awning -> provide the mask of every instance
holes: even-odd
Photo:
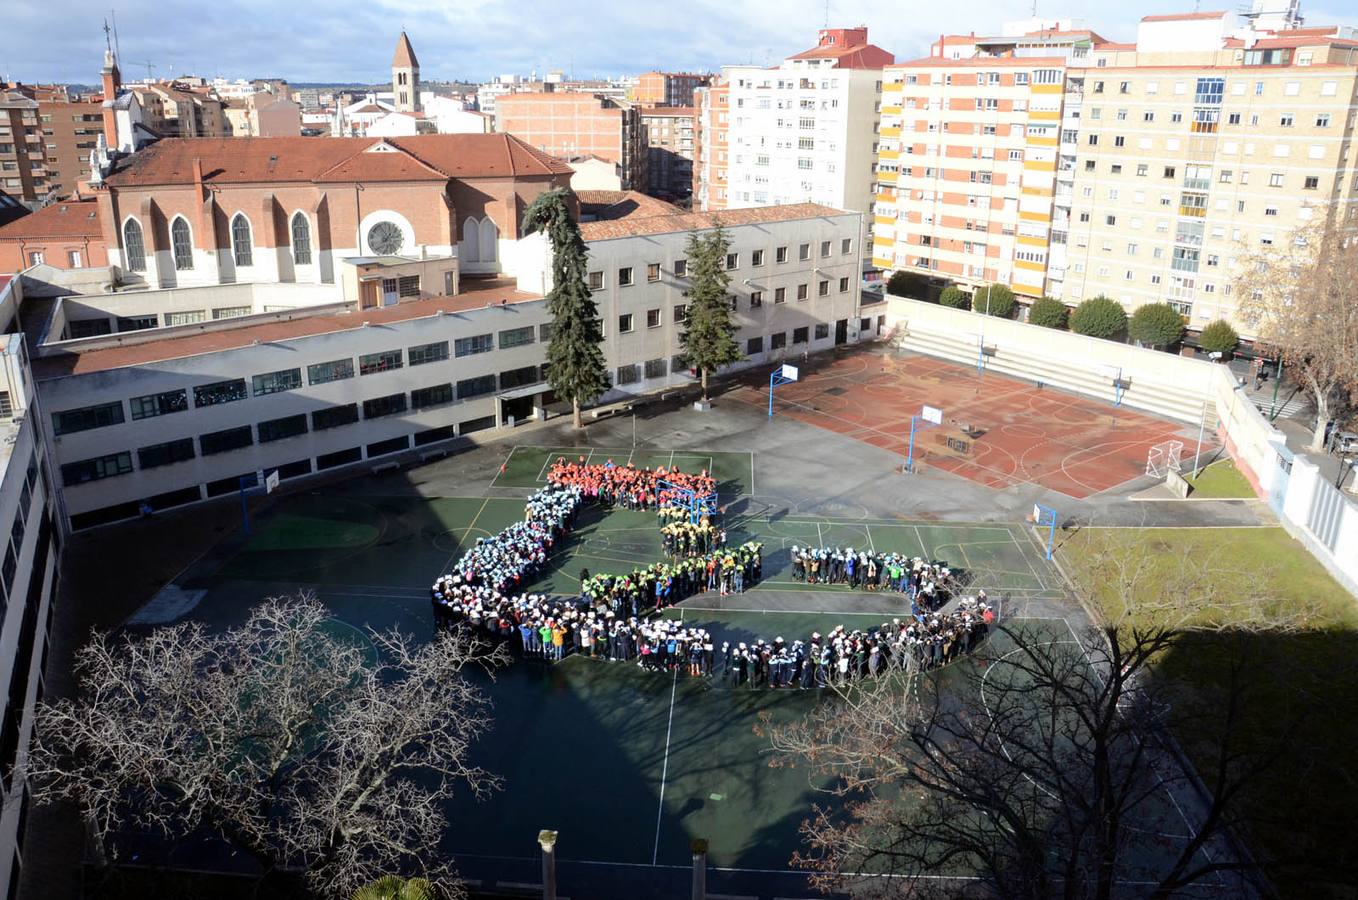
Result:
[[[497,398],[503,400],[512,400],[535,395],[546,392],[549,389],[546,383],[541,382],[516,388],[497,394]]]

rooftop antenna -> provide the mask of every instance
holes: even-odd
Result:
[[[830,23],[830,0],[826,0],[825,7],[825,22],[824,27],[828,30]]]

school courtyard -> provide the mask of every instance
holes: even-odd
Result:
[[[556,457],[710,471],[717,480],[730,544],[757,539],[765,544],[764,580],[750,591],[725,597],[701,594],[664,613],[710,629],[718,643],[876,625],[910,612],[898,596],[803,584],[791,578],[791,546],[851,547],[919,555],[963,569],[997,602],[1005,620],[1031,619],[1063,641],[1086,624],[1085,614],[1046,555],[1046,534],[1025,521],[1035,502],[1056,509],[1062,522],[1258,528],[1272,524],[1258,504],[1240,500],[1151,505],[1127,500],[1151,481],[1138,475],[1149,446],[1181,430],[1174,423],[1048,392],[1041,403],[1024,393],[963,411],[961,382],[924,357],[863,350],[807,362],[797,391],[776,397],[773,417],[750,384],[732,384],[707,413],[660,401],[593,421],[582,435],[557,419],[411,467],[303,485],[251,500],[248,535],[235,500],[72,537],[72,559],[102,560],[64,585],[68,595],[104,597],[94,608],[63,612],[64,654],[89,627],[147,627],[186,619],[229,628],[261,597],[314,591],[337,621],[361,634],[393,628],[433,637],[429,584],[477,540],[524,518],[524,500]],[[474,887],[501,890],[540,883],[537,831],[555,829],[563,897],[674,897],[689,883],[691,839],[705,838],[710,844],[710,892],[753,897],[809,898],[814,893],[788,860],[800,846],[798,827],[818,797],[804,770],[770,767],[767,738],[755,731],[763,715],[787,723],[825,700],[818,691],[752,690],[573,656],[556,665],[515,662],[488,684],[496,725],[473,759],[503,778],[505,788],[483,803],[457,803],[443,847]],[[529,589],[577,593],[581,571],[622,572],[663,558],[655,513],[587,507],[574,533]],[[945,383],[958,395],[952,406],[991,435],[1023,435],[1022,465],[998,468],[993,455],[958,464],[956,455],[934,454],[912,474],[902,473],[911,406],[942,395]],[[1186,839],[1184,814],[1168,794],[1147,826],[1147,853]],[[953,666],[1003,665],[1003,637]],[[123,569],[135,574],[120,584],[107,576]],[[961,679],[947,667],[934,677]]]

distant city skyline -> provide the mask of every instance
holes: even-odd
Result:
[[[310,1],[181,6],[146,0],[125,0],[116,10],[123,73],[128,80],[146,78],[148,60],[157,79],[190,74],[211,78],[281,77],[293,82],[383,83],[388,79],[392,41],[404,26],[418,50],[425,80],[488,80],[498,75],[563,70],[579,78],[624,76],[652,69],[712,71],[731,64],[772,64],[813,44],[816,30],[825,24],[827,5],[821,0],[754,0],[741,4],[709,0],[659,5],[600,0],[585,6],[537,0],[462,0],[442,10],[411,0],[382,0],[349,9]],[[83,0],[12,4],[2,18],[11,41],[0,48],[0,75],[30,83],[55,82],[96,83],[104,45],[102,25],[109,12]],[[979,0],[965,5],[931,4],[908,13],[887,4],[842,0],[828,4],[830,26],[867,25],[871,40],[903,61],[922,56],[939,33],[995,33],[1003,22],[1030,18],[1034,6],[1027,0]],[[1159,1],[1113,7],[1090,0],[1075,0],[1058,6],[1038,5],[1039,16],[1080,18],[1111,40],[1131,40],[1141,15],[1192,10],[1192,3]],[[1309,24],[1358,24],[1358,13],[1338,0],[1302,7]],[[1237,8],[1241,3],[1209,3],[1204,8]]]

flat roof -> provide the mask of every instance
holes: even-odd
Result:
[[[244,321],[237,327],[169,335],[160,340],[81,351],[68,351],[31,359],[31,366],[35,377],[41,380],[135,366],[247,347],[257,343],[277,342],[362,328],[365,322],[375,325],[395,323],[431,316],[438,312],[457,313],[490,306],[514,304],[542,299],[540,295],[518,291],[512,278],[467,279],[462,282],[463,292],[454,296],[428,298],[400,303],[392,306],[325,315],[302,316],[294,319],[253,323]],[[147,330],[126,334],[147,336]]]

